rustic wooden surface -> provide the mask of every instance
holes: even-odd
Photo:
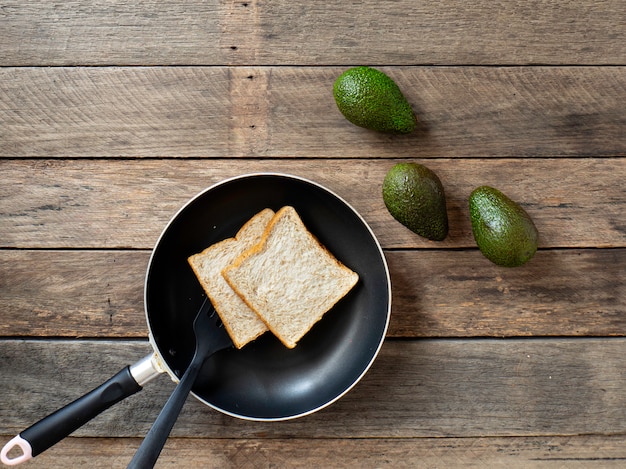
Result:
[[[142,301],[144,276],[152,247],[169,218],[195,193],[227,177],[258,171],[288,172],[320,182],[346,198],[368,220],[385,251],[393,283],[393,312],[388,337],[372,369],[350,393],[327,409],[302,419],[278,423],[245,422],[226,417],[191,399],[186,405],[156,467],[622,467],[626,461],[626,189],[626,4],[625,0],[428,2],[401,0],[396,2],[192,1],[30,2],[0,0],[0,376],[0,443],[150,352]],[[174,385],[163,375],[138,394],[112,408],[26,466],[125,468]],[[540,229],[540,250],[527,265],[514,269],[499,268],[482,257],[473,240],[467,210],[469,192],[481,184],[494,185],[523,204]],[[347,67],[364,64],[376,66],[395,78],[421,119],[417,131],[410,136],[387,136],[354,127],[339,114],[332,97],[332,82]],[[447,240],[437,243],[419,238],[391,219],[381,199],[381,183],[387,170],[399,160],[424,163],[440,175],[446,190],[451,229]]]
[[[364,131],[347,122],[337,109],[332,94],[333,81],[347,67],[241,67],[58,67],[52,68],[10,67],[0,70],[2,103],[11,112],[3,115],[1,154],[14,157],[251,157],[352,157],[356,158],[433,157],[501,157],[620,156],[626,152],[623,131],[626,122],[620,97],[626,93],[626,72],[624,66],[592,67],[395,66],[379,67],[393,76],[420,116],[418,130],[401,139]]]

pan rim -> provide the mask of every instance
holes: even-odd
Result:
[[[380,339],[368,363],[348,387],[333,398],[314,408],[291,415],[275,417],[258,417],[239,414],[220,407],[199,396],[193,390],[190,394],[207,406],[223,414],[242,420],[263,422],[292,420],[315,413],[331,405],[343,397],[357,385],[372,366],[384,343],[390,322],[392,303],[392,292],[391,281],[388,264],[381,245],[370,226],[357,210],[340,195],[321,184],[304,177],[282,172],[252,172],[230,177],[211,185],[199,192],[182,205],[169,220],[161,232],[152,250],[148,263],[144,280],[144,290],[143,294],[145,319],[148,326],[148,339],[161,368],[167,373],[174,382],[179,382],[178,378],[162,355],[153,336],[148,309],[148,284],[150,271],[157,249],[172,223],[192,204],[207,193],[221,186],[238,180],[269,176],[296,180],[314,186],[336,198],[357,216],[361,223],[367,230],[376,247],[384,268],[384,273],[387,286],[387,308],[384,326],[382,330]]]

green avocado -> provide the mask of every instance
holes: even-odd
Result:
[[[525,210],[515,202],[498,190],[488,186],[482,186],[475,189],[471,194],[469,200],[470,215],[473,234],[476,242],[482,254],[495,264],[508,267],[520,266],[530,260],[537,250],[538,232],[532,220]]]
[[[387,75],[376,69],[364,66],[348,69],[338,77],[334,83],[333,92],[336,103],[340,111],[347,120],[358,126],[377,131],[398,134],[408,134],[415,130],[417,123],[417,119],[410,105],[395,82]]]
[[[428,239],[438,241],[442,240],[448,235],[448,220],[445,195],[443,186],[437,175],[425,166],[415,163],[399,163],[392,167],[385,176],[382,189],[383,199],[388,210],[395,219],[417,234]]]

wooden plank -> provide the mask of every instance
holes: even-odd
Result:
[[[491,264],[478,252],[407,251],[386,253],[391,268],[393,289],[391,335],[401,337],[447,336],[452,337],[483,336],[496,337],[519,336],[598,336],[623,335],[626,324],[623,318],[626,307],[626,283],[623,276],[626,271],[626,250],[594,250],[540,251],[531,262],[517,269],[504,269]]]
[[[626,338],[592,339],[449,340],[387,341],[370,371],[347,395],[322,411],[296,420],[283,422],[251,422],[225,416],[194,399],[187,402],[173,430],[173,437],[221,438],[380,438],[521,436],[622,435],[626,432],[626,375],[622,358],[626,352]],[[4,380],[0,392],[0,435],[16,434],[43,416],[77,397],[149,351],[148,343],[120,341],[28,341],[2,340],[0,344],[0,371]],[[143,391],[110,409],[78,431],[75,435],[113,437],[143,437],[156,417],[174,385],[164,376],[146,386]]]
[[[331,463],[333,468],[461,467],[465,468],[504,467],[515,469],[527,469],[553,467],[584,468],[622,468],[626,459],[626,439],[623,435],[611,436],[589,436],[566,437],[467,438],[444,438],[306,439],[291,438],[283,439],[232,439],[172,438],[168,440],[155,467],[160,468],[176,467],[183,461],[186,468],[231,468],[254,467],[262,468],[279,467],[325,467]],[[30,462],[29,467],[40,468],[86,466],[95,469],[123,468],[129,462],[140,443],[140,439],[126,440],[111,438],[68,438]]]
[[[475,248],[467,206],[468,196],[475,187],[485,184],[495,186],[524,206],[534,220],[540,232],[540,248],[571,247],[626,247],[624,217],[626,198],[622,183],[626,177],[626,158],[601,159],[461,159],[411,160],[424,163],[439,175],[445,187],[450,221],[450,234],[444,242],[431,242],[419,237],[394,220],[385,208],[380,191],[386,172],[399,160],[359,159],[346,164],[346,160],[300,159],[248,161],[245,172],[284,172],[306,177],[327,186],[350,202],[368,222],[385,248]],[[0,186],[0,242],[2,247],[23,248],[152,248],[170,218],[192,196],[214,183],[242,173],[242,166],[233,165],[232,160],[177,160],[175,164],[166,160],[23,160],[0,160],[0,172],[3,182]]]
[[[339,113],[332,94],[333,82],[345,67],[138,67],[0,68],[0,156],[21,157],[316,157],[366,158],[393,157],[486,157],[623,156],[626,152],[626,120],[621,105],[626,99],[626,67],[382,67],[399,85],[421,120],[417,131],[408,136],[381,135],[352,125]]]
[[[501,269],[490,263],[477,251],[387,251],[386,255],[390,268],[393,290],[393,308],[388,337],[399,337],[622,336],[626,328],[626,286],[623,275],[626,265],[626,249],[605,250],[541,250],[533,261],[518,269]],[[0,250],[0,336],[79,337],[148,337],[143,305],[143,283],[150,252],[145,251],[43,251]]]
[[[224,68],[142,68],[90,68],[46,69],[38,68],[0,69],[0,77],[7,80],[0,88],[0,121],[3,125],[1,154],[5,156],[27,156],[56,155],[60,157],[71,157],[79,154],[95,156],[204,156],[209,148],[212,156],[229,154],[228,136],[230,111],[228,70]],[[206,134],[206,140],[197,138],[200,133]]]
[[[318,5],[304,2],[300,4],[286,1],[263,1],[154,2],[150,0],[108,2],[103,5],[93,1],[52,4],[46,1],[26,2],[11,0],[3,3],[3,26],[0,30],[0,62],[13,65],[75,65],[157,64],[170,65],[205,64],[277,64],[312,63],[330,65],[345,61],[347,55],[353,62],[396,64],[516,64],[539,63],[570,64],[604,64],[625,63],[624,4],[621,0],[552,2],[545,0],[531,3],[513,2],[498,4],[494,11],[493,3],[485,0],[468,3],[461,0],[439,3],[404,0],[388,3],[383,9],[376,0]]]
[[[144,280],[150,253],[145,251],[0,251],[0,315],[3,319],[0,329],[0,336],[104,337],[136,337],[147,338],[148,334],[143,303]]]

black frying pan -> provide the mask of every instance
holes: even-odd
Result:
[[[2,462],[15,465],[45,450],[106,408],[137,391],[158,373],[165,371],[176,381],[181,376],[191,360],[194,351],[193,320],[205,295],[187,262],[187,257],[218,241],[233,236],[248,219],[266,207],[276,210],[285,205],[293,205],[307,227],[339,260],[358,273],[360,278],[356,287],[317,323],[294,349],[287,349],[269,332],[239,350],[232,348],[214,354],[206,361],[192,390],[194,396],[212,408],[235,417],[252,420],[285,420],[310,414],[336,401],[353,387],[370,367],[382,345],[389,321],[391,306],[391,288],[388,270],[382,250],[371,230],[357,212],[338,196],[321,186],[305,179],[283,174],[251,174],[227,180],[210,187],[187,203],[171,220],[161,235],[151,256],[145,282],[145,308],[154,354],[125,369],[87,395],[34,425],[9,442],[2,451]],[[6,453],[17,445],[25,453],[21,457],[8,459]]]

